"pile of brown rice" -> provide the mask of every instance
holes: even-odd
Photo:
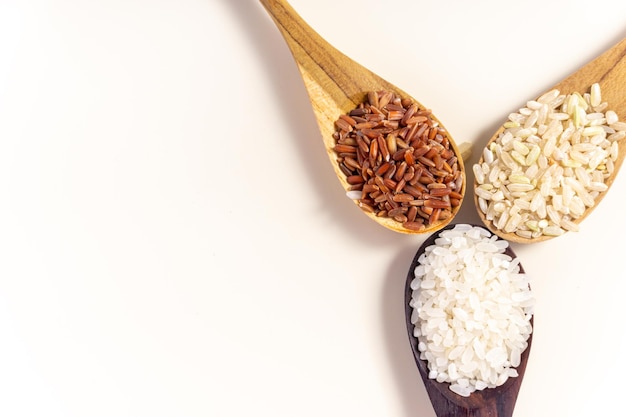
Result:
[[[347,114],[341,115],[336,122],[335,143],[334,151],[337,155],[337,162],[349,185],[348,197],[356,201],[363,210],[379,216],[393,219],[409,230],[419,231],[451,217],[453,211],[460,206],[464,184],[464,173],[446,132],[432,116],[430,110],[420,108],[413,100],[401,97],[389,91],[373,91],[368,94],[366,101]]]

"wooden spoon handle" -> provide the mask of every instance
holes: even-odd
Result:
[[[623,84],[626,79],[626,38],[624,38],[601,55],[562,81],[556,86],[562,93],[567,94],[575,92],[584,92],[588,90],[590,86],[590,80],[593,80],[601,85],[602,91],[602,99],[608,103],[610,108],[615,109],[622,120],[626,117],[626,85]]]
[[[431,401],[436,412],[437,417],[511,417],[513,412],[513,407],[503,403],[501,405],[494,402],[490,403],[482,403],[476,408],[469,409],[464,407],[462,407],[447,400],[437,400],[431,397]]]
[[[428,379],[424,364],[418,363],[418,367],[437,417],[512,417],[525,370],[530,347],[530,344],[523,355],[524,360],[518,368],[519,376],[511,379],[504,385],[498,387],[472,393],[469,397],[459,397],[452,393],[447,385],[441,386]]]
[[[331,45],[309,26],[285,0],[260,0],[261,4],[265,7],[283,36],[297,64],[305,82],[311,81],[306,87],[310,94],[315,96],[312,101],[314,105],[320,105],[315,101],[321,98],[314,91],[315,85],[323,86],[324,92],[320,91],[320,95],[330,95],[327,99],[334,100],[343,109],[354,108],[358,103],[362,102],[367,92],[367,86],[394,88],[375,74],[360,65],[339,51]]]

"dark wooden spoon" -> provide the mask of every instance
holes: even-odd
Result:
[[[450,383],[440,383],[428,377],[428,369],[426,360],[420,359],[420,352],[418,348],[418,340],[413,335],[414,326],[411,322],[412,308],[409,304],[412,296],[411,282],[414,278],[414,270],[418,263],[418,259],[428,246],[433,245],[441,232],[452,228],[456,225],[448,225],[427,238],[417,251],[408,271],[405,288],[405,301],[404,299],[406,322],[409,339],[414,358],[437,417],[512,417],[514,408],[525,371],[532,342],[532,332],[528,340],[528,345],[522,354],[520,364],[516,369],[519,375],[509,379],[501,386],[473,392],[467,397],[460,396],[450,390]],[[517,257],[509,246],[504,253],[515,259]],[[520,272],[525,272],[520,262]],[[530,324],[534,326],[534,315]]]

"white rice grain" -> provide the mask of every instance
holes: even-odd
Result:
[[[352,200],[358,200],[362,198],[362,192],[360,191],[347,191],[346,194],[347,197]]]

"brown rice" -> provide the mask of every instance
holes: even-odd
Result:
[[[391,218],[402,224],[405,229],[418,231],[451,217],[453,210],[461,204],[464,174],[459,167],[458,159],[443,128],[432,118],[430,110],[420,109],[417,103],[388,91],[371,91],[364,102],[348,113],[340,116],[335,123],[336,130],[333,136],[336,144],[334,148],[340,170],[346,175],[346,181],[349,185],[348,196],[358,201],[358,205],[365,211],[373,213],[377,216]]]

